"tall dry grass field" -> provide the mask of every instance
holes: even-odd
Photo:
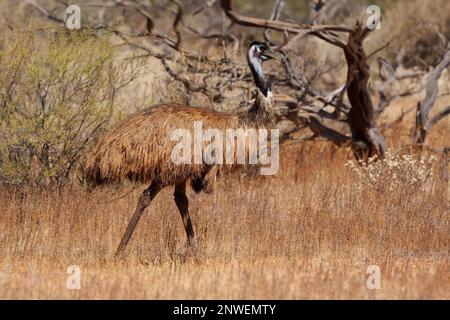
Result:
[[[362,185],[360,177],[347,166],[352,156],[348,150],[337,150],[325,143],[312,142],[301,145],[284,146],[281,151],[281,165],[278,174],[272,177],[233,175],[221,179],[214,194],[196,196],[190,190],[192,217],[205,258],[197,263],[185,246],[185,236],[180,217],[172,199],[172,190],[163,190],[146,211],[130,243],[125,260],[114,260],[113,255],[142,188],[102,189],[89,193],[77,187],[60,190],[0,190],[0,299],[67,299],[71,298],[92,299],[308,299],[321,298],[325,299],[450,298],[449,228],[448,169],[443,159],[438,157],[431,165],[433,174],[419,185],[409,184],[415,173],[403,172],[405,179],[400,185],[385,181],[376,186]],[[81,272],[81,289],[69,290],[66,285],[69,265],[79,265]],[[371,265],[379,266],[381,273],[381,289],[373,290],[367,288],[367,268]],[[433,140],[449,134],[445,126],[440,126]],[[419,155],[413,153],[408,159],[414,158],[420,167]]]

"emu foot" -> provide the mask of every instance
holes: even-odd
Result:
[[[187,259],[191,259],[192,257],[196,263],[200,263],[204,262],[205,258],[205,256],[202,250],[198,247],[196,243],[195,244],[189,243],[189,240],[186,244],[185,251],[185,256]]]

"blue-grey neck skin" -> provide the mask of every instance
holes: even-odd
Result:
[[[245,116],[245,121],[249,121],[253,125],[257,125],[266,126],[272,124],[273,112],[273,95],[272,95],[269,83],[264,78],[264,73],[262,67],[262,61],[261,52],[256,51],[258,44],[254,45],[251,45],[248,51],[247,58],[255,83],[258,89],[255,96],[255,101],[252,107],[248,111]]]
[[[269,90],[270,92],[270,88],[269,83],[265,81],[264,77],[264,73],[262,67],[261,61],[258,57],[258,53],[256,51],[256,46],[252,45],[249,49],[248,51],[247,60],[253,76],[256,85],[266,97],[267,97]]]

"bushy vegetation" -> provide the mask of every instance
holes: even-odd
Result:
[[[383,4],[383,15],[382,30],[373,34],[374,41],[379,46],[390,41],[390,45],[386,49],[385,54],[393,64],[402,64],[406,67],[418,67],[426,70],[430,65],[436,65],[445,53],[446,47],[444,40],[450,38],[450,3],[445,0],[426,1],[416,0],[404,0],[402,1],[389,1],[390,3]]]
[[[49,29],[45,31],[24,31],[2,34],[0,52],[0,176],[1,184],[12,184],[61,182],[71,175],[87,147],[118,113],[115,107],[115,101],[119,90],[137,76],[137,70],[132,62],[117,58],[117,52],[106,38],[97,38],[87,32],[73,32]]]

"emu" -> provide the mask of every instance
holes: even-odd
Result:
[[[204,161],[200,164],[174,164],[171,155],[175,142],[170,140],[170,133],[179,128],[189,129],[194,121],[201,121],[204,128],[213,128],[224,132],[228,128],[236,129],[243,128],[267,129],[273,127],[273,98],[269,83],[265,80],[262,66],[263,62],[272,59],[277,59],[276,50],[265,43],[253,41],[248,48],[247,59],[257,90],[253,106],[247,111],[240,113],[227,113],[206,109],[193,107],[172,103],[153,106],[137,112],[127,117],[115,128],[105,134],[91,153],[87,156],[87,163],[85,171],[87,180],[91,188],[104,184],[116,183],[126,179],[136,182],[150,183],[149,187],[143,191],[118,248],[115,255],[119,256],[123,254],[138,222],[142,214],[161,189],[168,186],[174,185],[174,199],[180,213],[187,237],[188,244],[197,256],[198,252],[197,243],[188,209],[189,202],[186,193],[186,186],[189,182],[196,193],[202,192],[211,193],[217,177],[220,173],[230,169],[230,165],[220,164],[208,164]]]

